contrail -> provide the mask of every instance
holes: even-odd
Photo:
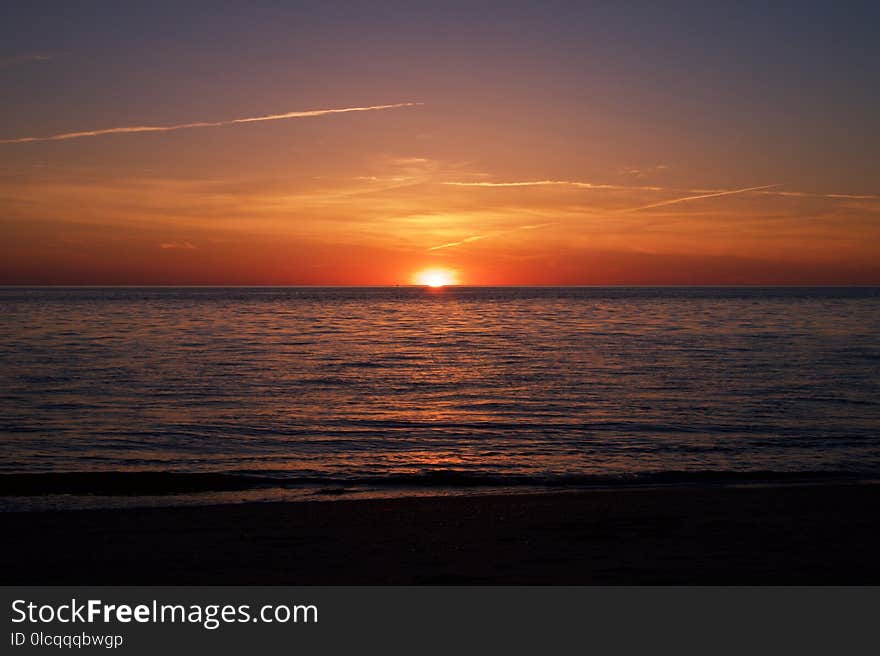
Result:
[[[870,194],[820,193],[796,191],[766,191],[783,185],[776,184],[736,190],[688,189],[677,189],[652,186],[642,186],[607,184],[599,184],[583,181],[561,180],[532,180],[527,181],[492,182],[480,181],[450,181],[441,183],[448,186],[482,188],[505,188],[555,186],[568,186],[578,188],[598,190],[666,191],[675,191],[694,194],[687,197],[673,199],[643,206],[621,210],[621,212],[629,212],[692,200],[750,192],[773,196],[835,199],[844,200],[880,200],[880,194]]]
[[[632,208],[621,210],[621,212],[632,212],[695,200],[709,198],[725,196],[755,191],[758,191],[780,186],[780,184],[771,184],[762,186],[704,194],[688,196],[659,202]]]
[[[465,238],[458,241],[446,243],[428,248],[429,251],[444,249],[458,246],[475,241],[484,239],[491,236],[487,234],[485,235],[476,235]]]
[[[205,127],[217,127],[256,122],[320,116],[344,113],[382,110],[422,105],[424,103],[407,102],[394,104],[358,107],[296,111],[285,113],[210,122],[196,122],[163,126],[132,126],[111,128],[88,131],[72,132],[40,137],[25,137],[0,140],[0,144],[54,141],[66,140],[110,134],[117,134],[151,132],[162,132]]]
[[[596,184],[587,182],[558,180],[537,180],[533,181],[495,182],[463,182],[457,181],[443,182],[442,184],[451,186],[472,187],[486,187],[490,188],[509,187],[557,186],[568,186],[580,188],[595,189],[608,189],[617,190],[634,189],[660,191],[663,188],[655,187],[638,187],[607,184]]]
[[[880,200],[880,195],[874,194],[854,194],[832,193],[818,193],[791,191],[790,192],[782,191],[776,192],[761,192],[765,194],[787,197],[823,198],[830,199],[855,200]]]
[[[555,225],[554,221],[549,223],[537,224],[519,226],[511,229],[497,232],[467,237],[455,242],[451,242],[431,247],[426,250],[432,251],[456,247],[472,242],[492,237],[496,237],[522,230],[531,230],[538,229]]]

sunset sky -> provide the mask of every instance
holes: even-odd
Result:
[[[580,2],[481,3],[107,2],[35,2],[5,2],[0,28],[0,219],[3,233],[0,284],[410,284],[423,268],[448,268],[462,284],[880,284],[880,38],[880,3],[708,3],[704,4]]]

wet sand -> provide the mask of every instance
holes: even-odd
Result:
[[[235,504],[204,507],[0,513],[4,584],[291,584],[880,584],[880,484],[837,484],[765,487],[669,487],[535,494],[286,503]]]

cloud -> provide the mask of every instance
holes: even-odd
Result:
[[[4,58],[0,58],[0,68],[9,67],[22,64],[33,63],[43,63],[51,61],[52,57],[50,55],[40,54],[23,54]]]
[[[652,174],[666,170],[669,166],[665,165],[654,165],[656,166],[644,167],[640,167],[630,166],[624,167],[618,170],[618,174],[638,178],[642,178]]]
[[[248,123],[296,118],[314,117],[334,114],[371,111],[417,106],[423,103],[406,102],[394,104],[343,108],[296,111],[285,113],[210,122],[196,122],[165,126],[135,126],[119,127],[85,131],[64,133],[41,137],[24,137],[0,140],[0,144],[54,141],[66,140],[112,134],[140,133],[145,132],[163,132],[194,128],[227,126]]]
[[[880,200],[880,195],[874,194],[853,194],[831,193],[818,193],[791,191],[765,191],[761,194],[789,197],[824,198],[831,199],[854,200]]]
[[[173,249],[194,250],[198,248],[195,245],[188,241],[179,242],[175,241],[173,242],[169,242],[161,243],[160,246],[163,249]]]

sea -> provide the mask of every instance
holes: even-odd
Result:
[[[624,486],[785,484],[880,478],[880,288],[872,287],[399,287],[4,287],[0,297],[0,511],[283,500],[317,501],[386,496],[473,494]]]

